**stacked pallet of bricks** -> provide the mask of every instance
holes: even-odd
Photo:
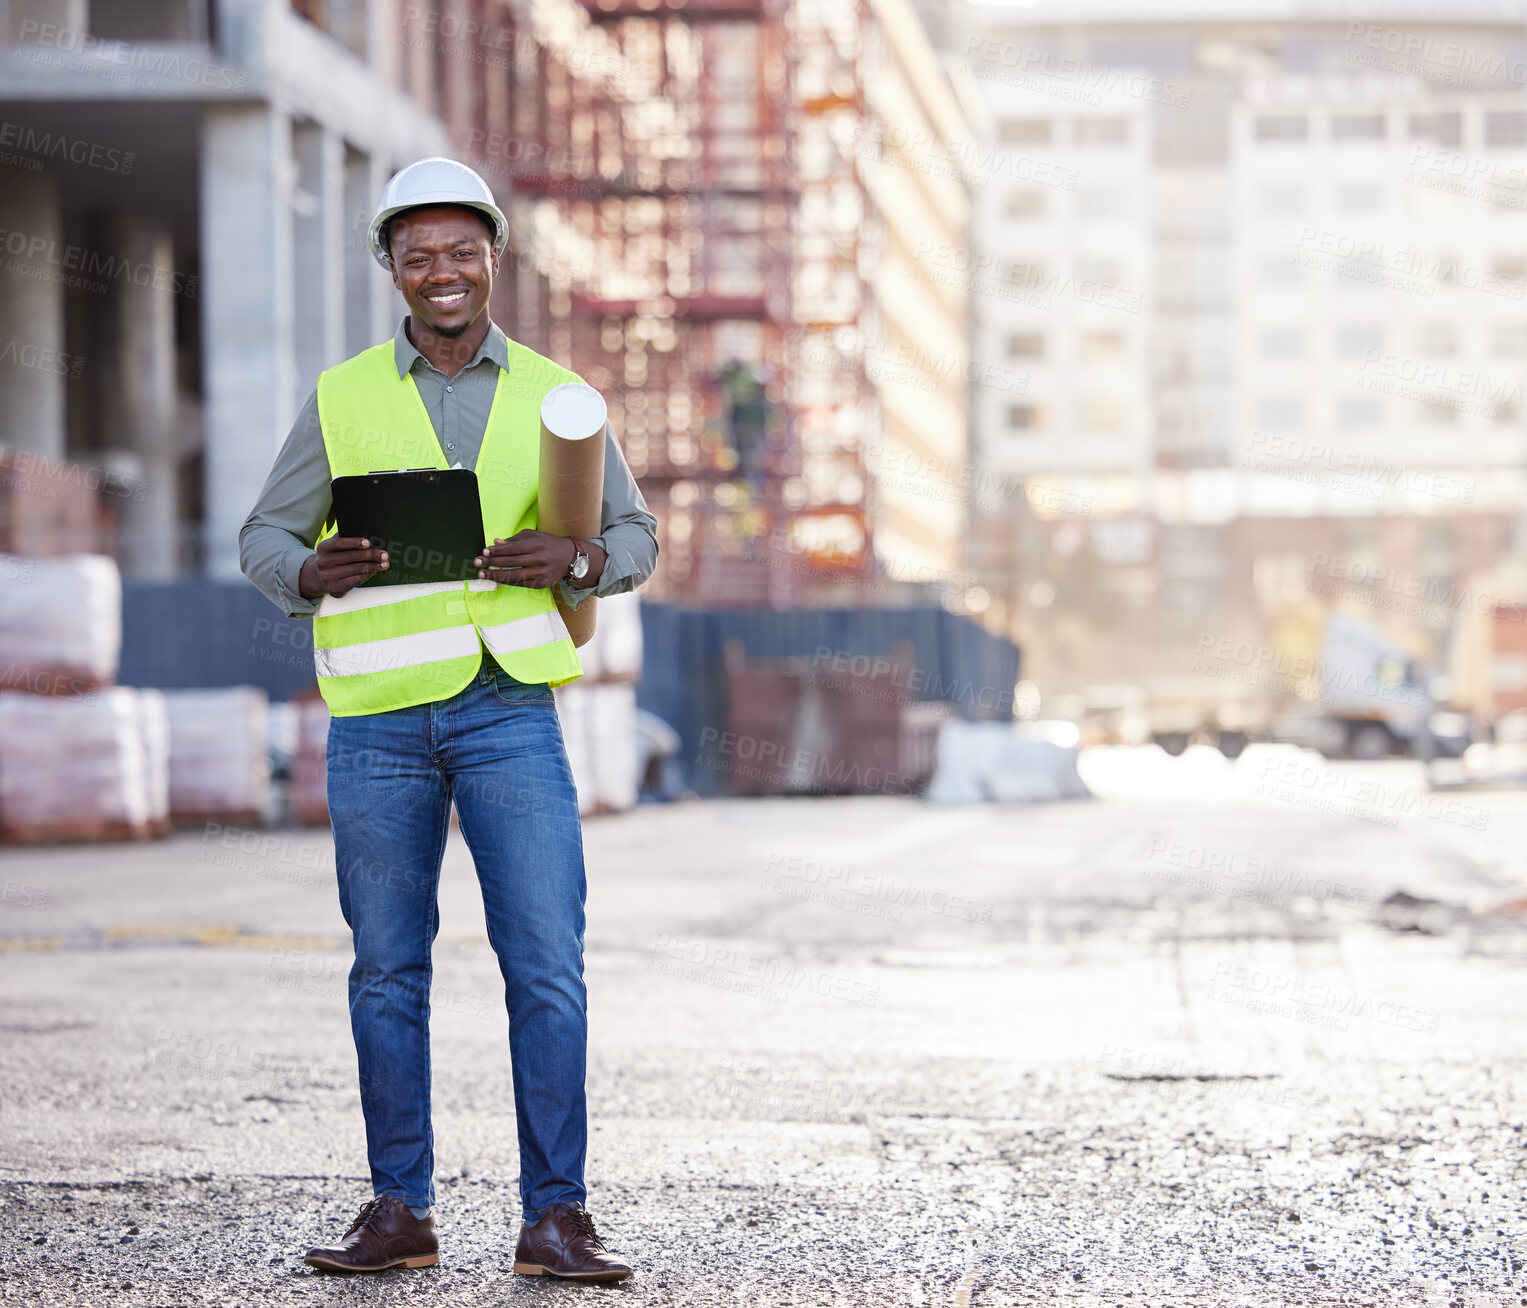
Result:
[[[600,599],[595,635],[579,652],[584,671],[582,678],[554,692],[582,814],[620,812],[637,804],[638,770],[635,691],[642,671],[642,634],[639,601],[634,593]]]
[[[121,582],[115,561],[103,556],[28,557],[0,553],[0,840],[13,844],[142,839],[166,834],[173,824],[211,819],[257,823],[263,816],[268,775],[265,692],[251,688],[166,692],[116,686],[121,642]]]
[[[171,818],[177,825],[214,821],[229,825],[259,825],[263,820],[269,796],[269,758],[267,740],[268,696],[257,687],[236,687],[165,692],[170,740],[168,785]]]
[[[143,839],[164,834],[169,830],[167,793],[168,731],[163,698],[156,692],[110,686],[81,699],[60,699],[16,693],[0,693],[0,836],[6,844],[24,844]]]
[[[114,686],[121,639],[121,581],[113,560],[96,555],[38,558],[0,554],[0,743],[0,839],[8,843],[141,839],[168,831],[169,724],[163,695]]]
[[[0,553],[32,557],[55,557],[81,553],[101,554],[110,550],[113,516],[109,506],[131,491],[129,485],[117,475],[81,464],[49,458],[37,453],[0,447]]]

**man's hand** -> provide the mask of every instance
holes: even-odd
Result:
[[[566,577],[579,546],[571,539],[527,528],[506,540],[498,538],[473,562],[481,568],[479,576],[504,584],[536,588],[550,587]],[[602,570],[605,556],[598,546],[589,543],[590,569],[582,584],[592,586]]]
[[[304,598],[314,599],[326,594],[341,597],[379,571],[388,568],[388,554],[366,538],[331,537],[318,543],[314,554],[304,561],[299,574],[299,591]]]

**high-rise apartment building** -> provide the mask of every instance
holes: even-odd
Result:
[[[570,67],[561,91],[567,126],[517,103],[510,134],[533,159],[558,158],[559,176],[532,161],[508,167],[516,224],[544,281],[521,279],[516,317],[525,334],[613,393],[629,459],[660,520],[662,559],[651,593],[710,604],[886,603],[905,590],[961,603],[967,506],[959,486],[968,464],[968,291],[955,279],[929,279],[926,252],[968,247],[969,185],[956,147],[969,136],[962,108],[908,0],[735,0],[723,5],[607,2],[588,6],[620,77]]]
[[[1073,639],[1055,669],[1074,680],[1177,668],[1205,632],[1264,638],[1299,581],[1367,612],[1375,624],[1409,632],[1421,654],[1439,654],[1452,619],[1448,604],[1390,604],[1385,573],[1418,592],[1459,595],[1509,549],[1525,484],[1527,324],[1527,27],[1494,4],[1122,4],[1114,0],[1040,1],[1023,7],[965,6],[951,29],[951,52],[981,90],[994,120],[993,183],[976,191],[978,246],[994,260],[990,285],[977,287],[977,354],[1025,358],[1030,385],[1022,403],[977,387],[975,440],[986,467],[1023,476],[1031,520],[1023,530],[1025,634],[1042,642],[1081,604],[1101,639]],[[1350,579],[1321,591],[1323,570]]]

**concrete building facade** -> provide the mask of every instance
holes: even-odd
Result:
[[[965,114],[908,0],[876,0],[878,58],[867,60],[866,97],[875,149],[860,160],[860,170],[877,232],[864,263],[870,309],[861,348],[880,423],[864,437],[865,462],[875,483],[874,550],[890,575],[932,581],[965,572],[971,496],[954,492],[969,484],[971,290],[960,276],[949,277],[944,253],[971,249],[971,176],[962,149],[973,135]]]
[[[0,406],[6,445],[114,470],[119,480],[119,555],[129,577],[164,578],[191,573],[237,576],[237,532],[295,412],[325,366],[391,333],[401,304],[364,247],[365,221],[387,175],[407,159],[450,149],[440,120],[403,90],[393,0],[352,7],[296,5],[259,0],[24,0],[11,4],[0,57],[0,221],[5,230],[0,336],[69,358],[65,370],[0,369]]]
[[[1497,4],[1326,4],[1271,0],[1229,8],[1202,0],[1144,7],[1111,0],[1039,1],[1019,8],[965,5],[949,33],[952,53],[985,94],[999,146],[1018,143],[1053,170],[1051,185],[989,187],[978,193],[976,225],[1007,283],[982,303],[977,353],[1015,346],[1031,355],[1028,404],[979,393],[975,441],[986,466],[1024,477],[1029,522],[1021,528],[1024,611],[1015,628],[1059,675],[1077,680],[1181,668],[1204,633],[1265,641],[1292,593],[1324,595],[1317,572],[1337,561],[1412,560],[1415,586],[1458,592],[1521,545],[1517,520],[1527,485],[1527,298],[1527,114],[1527,27]],[[1011,286],[1060,284],[1059,273],[1104,258],[1141,300],[1138,314],[1115,313],[1112,336],[1093,336],[1070,298],[1022,304]],[[1439,662],[1451,619],[1445,604],[1414,614],[1361,586],[1341,598]]]

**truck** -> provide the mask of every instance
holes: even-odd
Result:
[[[1377,626],[1338,610],[1327,611],[1315,674],[1319,689],[1320,735],[1314,743],[1324,754],[1369,761],[1408,752],[1413,745],[1421,742],[1434,708],[1423,669],[1398,643]]]
[[[1208,674],[1220,687],[1213,693],[1199,679],[1179,678],[1180,685],[1154,684],[1147,701],[1151,738],[1173,754],[1195,739],[1214,744],[1232,759],[1252,740],[1279,741],[1315,749],[1328,757],[1370,760],[1408,753],[1453,753],[1465,745],[1438,739],[1429,677],[1421,661],[1374,622],[1308,595],[1281,612],[1265,642],[1203,637],[1195,672]]]
[[[1426,730],[1432,709],[1425,673],[1416,659],[1376,624],[1311,599],[1281,615],[1268,644],[1219,640],[1202,645],[1196,675],[1145,678],[1143,711],[1149,726],[1149,737],[1174,756],[1196,741],[1214,745],[1228,758],[1236,758],[1251,741],[1282,741],[1316,749],[1327,756],[1371,760],[1409,752],[1413,746],[1433,747]]]

